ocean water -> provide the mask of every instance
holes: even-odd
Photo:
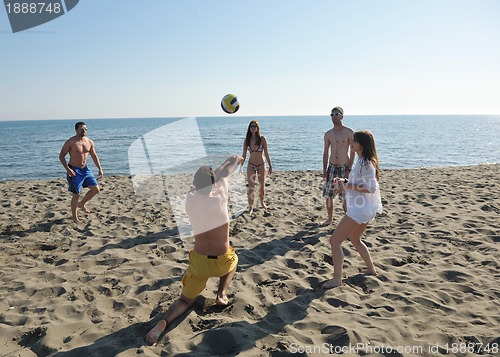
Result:
[[[217,158],[233,154],[242,154],[243,142],[249,121],[256,118],[261,126],[261,134],[266,135],[274,170],[322,170],[323,134],[332,127],[330,116],[237,117],[228,115],[223,117],[175,118],[97,119],[85,120],[89,129],[88,136],[94,141],[105,175],[129,175],[148,168],[153,172],[179,171],[198,163],[195,159],[204,156]],[[498,163],[500,156],[500,116],[488,115],[377,116],[348,116],[344,117],[344,124],[355,130],[368,129],[375,135],[381,167],[385,169],[469,165],[484,163]],[[64,141],[75,134],[74,127],[76,120],[34,120],[30,121],[0,121],[0,181],[11,180],[63,178],[65,172],[57,157]],[[90,166],[95,172],[95,165],[90,161]],[[178,123],[190,123],[183,126]]]

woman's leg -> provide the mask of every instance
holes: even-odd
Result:
[[[259,189],[259,194],[261,205],[262,208],[266,209],[267,207],[264,202],[265,192],[265,183],[267,172],[265,164],[264,164],[259,167],[258,171]]]
[[[332,253],[332,257],[334,269],[333,279],[330,280],[323,285],[324,290],[342,285],[343,267],[344,256],[341,245],[345,238],[351,235],[352,232],[356,230],[360,225],[349,217],[345,215],[341,220],[330,238],[331,249]]]
[[[377,273],[371,258],[370,254],[366,245],[361,241],[361,237],[366,228],[367,224],[361,224],[358,228],[354,230],[350,236],[349,236],[351,241],[355,248],[361,256],[367,267],[365,273],[371,275],[376,275]]]
[[[248,197],[249,214],[253,214],[254,198],[254,189],[255,185],[256,173],[251,164],[250,163],[247,167],[247,173],[248,189],[247,193]]]

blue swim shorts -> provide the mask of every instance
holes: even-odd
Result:
[[[78,168],[71,165],[67,166],[72,169],[76,174],[74,177],[66,176],[68,184],[68,191],[74,193],[80,193],[83,187],[98,186],[98,183],[96,179],[93,175],[91,170],[86,166],[82,168]]]

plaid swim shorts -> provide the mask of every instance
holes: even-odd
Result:
[[[323,189],[322,196],[325,198],[332,198],[335,196],[334,189],[334,178],[338,177],[339,178],[344,178],[345,173],[348,165],[341,165],[343,166],[337,165],[329,164],[327,171],[327,177],[323,185]],[[343,195],[338,197],[342,200],[343,199]]]

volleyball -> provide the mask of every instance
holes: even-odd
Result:
[[[238,98],[233,94],[227,94],[222,98],[221,102],[221,106],[224,112],[229,113],[227,114],[232,114],[236,113],[239,109],[239,105]]]

